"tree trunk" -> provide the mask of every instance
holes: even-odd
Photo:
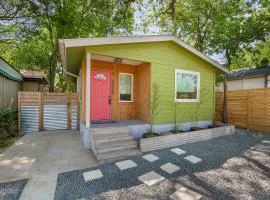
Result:
[[[49,92],[55,92],[55,80],[56,72],[58,61],[59,51],[58,53],[59,48],[58,50],[58,45],[57,43],[56,48],[51,56],[50,69],[50,77],[49,79],[50,83]]]
[[[222,114],[222,118],[224,123],[228,124],[228,113],[227,98],[227,75],[224,75],[223,86],[224,93],[223,98],[223,103]]]
[[[56,52],[54,52],[51,56],[50,71],[50,75],[49,80],[50,84],[49,88],[49,92],[55,92],[55,86],[54,88],[55,80],[55,76],[57,63],[56,58]]]
[[[223,101],[222,116],[223,122],[227,124],[228,122],[228,113],[227,96],[227,80],[228,76],[226,73],[224,76],[223,85],[223,89],[224,93],[223,97]],[[225,52],[226,57],[227,61],[227,68],[230,69],[231,61],[231,57],[229,49],[226,49]]]

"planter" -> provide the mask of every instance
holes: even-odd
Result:
[[[144,138],[140,139],[139,144],[141,151],[144,152],[160,149],[165,148],[176,146],[184,144],[190,143],[207,140],[218,137],[228,135],[230,135],[235,133],[235,127],[230,125],[227,126],[217,127],[216,128],[199,130],[198,131],[186,132],[179,134],[172,134],[164,135],[161,137]]]

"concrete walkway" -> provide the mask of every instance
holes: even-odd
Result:
[[[41,134],[25,135],[12,146],[0,155],[0,182],[6,182],[14,180],[29,179],[29,180],[20,198],[22,200],[38,199],[41,200],[49,200],[54,199],[54,196],[58,173],[94,166],[97,164],[91,152],[85,150],[83,146],[79,132],[75,131],[54,131]]]

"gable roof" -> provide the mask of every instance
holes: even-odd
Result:
[[[6,77],[7,78],[15,81],[20,82],[23,80],[21,74],[12,66],[5,60],[1,57],[0,58],[0,74]]]
[[[266,66],[265,66],[254,68],[242,69],[234,71],[231,71],[228,75],[228,79],[231,80],[236,80],[245,78],[260,77],[268,75],[270,75],[270,65]]]
[[[22,75],[24,81],[33,81],[48,85],[49,83],[45,76],[45,73],[41,71],[34,71],[24,70],[20,70],[20,72]]]
[[[189,45],[183,41],[172,35],[145,35],[141,36],[121,36],[107,37],[85,38],[65,39],[61,39],[59,40],[60,52],[62,59],[62,61],[65,68],[66,66],[66,48],[79,47],[93,46],[100,45],[123,44],[132,43],[137,43],[158,42],[171,41],[182,47],[190,52],[191,52],[201,58],[215,67],[219,70],[223,72],[228,73],[228,69],[223,66],[201,52],[194,48]]]

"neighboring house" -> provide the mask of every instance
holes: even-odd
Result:
[[[6,61],[2,58],[0,56],[0,106],[3,105],[11,106],[13,107],[17,107],[18,91],[20,91],[21,87],[21,83],[23,80],[21,74],[13,67]]]
[[[139,36],[63,39],[59,41],[60,45],[60,51],[64,68],[68,74],[77,77],[77,87],[80,93],[81,105],[80,130],[86,147],[90,149],[91,143],[91,120],[139,120],[143,123],[148,124],[151,119],[151,109],[148,104],[151,98],[151,91],[154,84],[159,85],[159,99],[158,114],[154,117],[155,131],[167,131],[171,129],[173,114],[171,107],[175,102],[179,103],[177,118],[183,123],[187,123],[194,126],[195,118],[194,113],[195,105],[199,102],[203,102],[203,106],[200,106],[197,125],[205,126],[212,122],[215,110],[215,78],[217,73],[226,73],[227,69],[202,53],[175,37],[170,35],[158,35],[154,36]],[[143,130],[139,133],[133,133],[133,137],[141,137]],[[200,91],[205,94],[200,96]]]
[[[265,66],[263,67],[243,69],[242,69],[235,71],[231,71],[228,75],[227,87],[228,91],[238,90],[249,89],[266,88],[270,88],[270,66]],[[223,85],[221,82],[219,86],[217,89],[219,91],[223,91]]]
[[[45,76],[44,72],[36,71],[21,70],[20,73],[22,74],[23,80],[22,87],[22,91],[40,92],[44,92],[47,91],[47,87],[49,84],[49,83],[45,77]]]

